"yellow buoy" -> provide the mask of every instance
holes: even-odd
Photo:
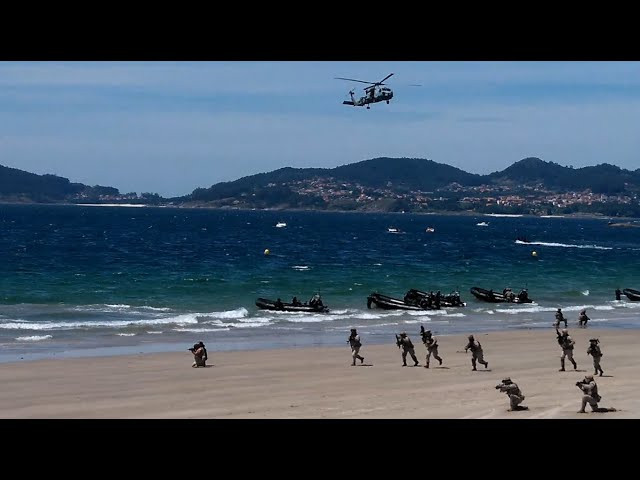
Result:
[[[269,255],[270,254],[270,250],[269,249],[265,249],[264,252],[265,255]]]
[[[537,252],[536,251],[532,251],[532,256],[536,257],[537,256]]]

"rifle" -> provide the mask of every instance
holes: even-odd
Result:
[[[396,344],[400,350],[402,342],[402,341],[400,336],[397,334],[395,335],[396,339]]]
[[[562,346],[564,342],[563,341],[563,337],[561,333],[559,331],[557,325],[556,327],[556,331],[558,344],[561,346]]]

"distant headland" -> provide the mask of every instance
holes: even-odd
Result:
[[[182,197],[164,198],[155,193],[120,193],[115,187],[89,186],[54,175],[39,175],[0,165],[0,203],[43,203],[121,205],[141,205],[235,209],[258,209],[428,213],[476,213],[546,215],[573,215],[578,214],[629,217],[640,217],[640,169],[632,171],[605,163],[581,168],[566,167],[536,158],[525,158],[500,171],[485,175],[471,174],[455,167],[425,159],[382,157],[332,168],[283,168],[197,189]]]

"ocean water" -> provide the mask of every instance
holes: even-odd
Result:
[[[640,288],[640,229],[608,227],[606,219],[306,212],[229,211],[198,209],[12,205],[0,206],[0,361],[55,356],[94,355],[157,351],[183,351],[197,341],[204,341],[211,353],[220,350],[345,345],[349,328],[356,327],[366,343],[393,343],[395,333],[405,330],[417,341],[420,324],[440,335],[462,335],[492,330],[550,328],[559,306],[575,329],[579,310],[586,307],[593,326],[609,328],[635,328],[640,326],[640,302],[614,301],[615,288]],[[458,289],[467,307],[423,312],[386,311],[366,308],[366,296],[374,291],[401,298],[409,288],[447,292]],[[327,314],[300,314],[259,310],[254,303],[258,297],[306,300],[318,291],[331,311]],[[488,304],[475,299],[468,291],[473,285],[497,290],[528,288],[533,305]],[[518,236],[526,236],[533,244],[516,242]],[[275,228],[277,222],[287,222],[286,228]],[[398,228],[401,233],[389,233],[388,227]]]

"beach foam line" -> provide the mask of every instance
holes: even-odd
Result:
[[[407,314],[411,316],[427,316],[431,314],[433,312],[430,310],[425,310],[421,311],[407,311]]]
[[[535,245],[555,247],[570,248],[595,249],[604,250],[613,250],[613,247],[606,247],[595,245],[583,245],[567,244],[551,242],[524,242],[520,240],[515,240],[515,244],[531,245]]]
[[[231,330],[230,326],[225,328],[173,328],[172,331],[183,332],[199,333],[216,332],[227,331]]]
[[[34,330],[38,331],[45,330],[70,330],[86,328],[117,328],[137,326],[175,324],[197,324],[200,317],[209,315],[196,313],[194,314],[185,314],[171,317],[142,320],[91,321],[57,322],[16,322],[0,323],[0,329],[19,330]]]
[[[497,312],[511,315],[525,313],[554,312],[556,312],[558,307],[551,307],[533,306],[535,307],[530,307],[507,309],[496,309],[495,311]],[[583,309],[606,310],[614,310],[614,307],[609,305],[586,305],[572,305],[561,307],[562,311],[580,311]]]
[[[246,322],[227,324],[228,327],[235,328],[247,328],[262,327],[267,326],[272,324],[272,322],[252,322],[246,321]],[[220,329],[217,330],[220,331]]]
[[[138,310],[157,311],[163,312],[172,310],[171,308],[165,307],[156,307],[143,305],[141,306],[135,306],[124,304],[92,304],[88,305],[77,305],[72,308],[73,311],[106,312],[127,310],[129,311],[133,310],[134,312]]]
[[[115,335],[119,336],[123,336],[128,337],[137,335],[134,333],[118,333]]]
[[[26,336],[18,337],[14,340],[21,341],[40,341],[52,338],[52,335],[45,335],[39,336],[36,335],[32,336]]]

